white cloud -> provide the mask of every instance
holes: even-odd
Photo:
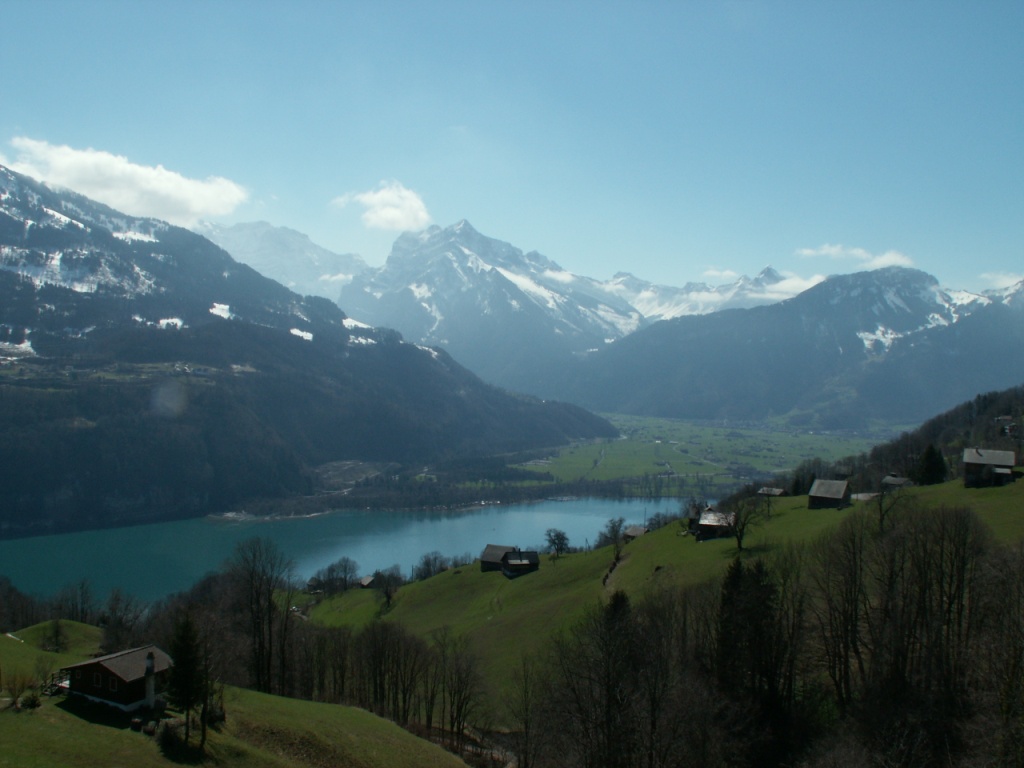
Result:
[[[893,266],[910,267],[914,265],[911,258],[897,251],[892,250],[879,254],[874,254],[864,249],[855,247],[847,247],[840,244],[824,244],[817,248],[804,248],[797,251],[797,255],[804,257],[825,257],[835,260],[853,260],[859,262],[864,269],[875,269]]]
[[[202,219],[229,214],[248,198],[248,192],[241,186],[225,178],[190,179],[160,165],[153,167],[134,164],[125,157],[94,149],[79,150],[65,145],[58,146],[25,137],[15,137],[10,143],[17,153],[14,160],[6,164],[14,170],[50,184],[70,189],[131,215],[158,218],[182,226],[192,226]]]
[[[376,190],[346,194],[334,199],[332,203],[339,207],[344,207],[353,202],[363,206],[362,221],[369,228],[401,231],[422,229],[430,223],[431,218],[423,201],[417,193],[407,188],[399,182],[393,180],[389,182],[382,181]]]
[[[997,272],[993,273],[984,273],[980,275],[980,278],[989,284],[991,288],[996,289],[1008,288],[1017,284],[1024,280],[1024,274],[1003,272]]]
[[[765,288],[762,292],[754,295],[765,300],[780,301],[794,297],[826,279],[824,275],[815,275],[805,278],[792,273],[785,273],[782,280]]]
[[[723,281],[730,282],[735,280],[739,277],[739,273],[729,269],[722,269],[708,268],[703,273],[703,277],[708,280]]]

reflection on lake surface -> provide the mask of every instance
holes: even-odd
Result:
[[[142,526],[0,541],[0,574],[8,576],[17,588],[34,595],[50,596],[67,584],[88,578],[96,598],[103,599],[114,586],[148,601],[185,589],[230,558],[237,542],[256,536],[271,538],[295,564],[296,574],[304,579],[344,555],[358,562],[361,575],[398,564],[406,577],[422,554],[436,550],[449,557],[468,553],[475,559],[487,543],[542,549],[547,528],[559,528],[568,534],[571,546],[591,545],[609,518],[624,517],[627,523],[642,523],[647,516],[678,510],[678,501],[618,501],[603,499],[576,499],[507,506],[488,506],[455,512],[391,512],[346,510],[309,518],[257,519],[205,518]]]

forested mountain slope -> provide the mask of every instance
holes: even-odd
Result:
[[[241,264],[203,237],[156,220],[132,218],[69,192],[59,192],[0,167],[0,533],[11,534],[120,524],[221,511],[253,499],[311,492],[311,466],[333,460],[424,462],[452,456],[513,451],[615,433],[606,421],[575,407],[518,396],[486,385],[443,352],[405,343],[396,332],[353,323],[330,301],[299,296]]]

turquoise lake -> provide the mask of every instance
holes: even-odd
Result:
[[[0,574],[7,575],[20,590],[38,596],[51,596],[64,586],[88,578],[95,598],[102,601],[115,586],[147,602],[188,588],[207,573],[217,570],[230,558],[238,542],[253,537],[270,537],[294,564],[296,575],[304,580],[323,567],[345,555],[358,563],[360,575],[397,564],[406,577],[423,554],[436,550],[449,557],[467,553],[475,559],[489,542],[534,550],[543,548],[547,528],[564,529],[573,547],[590,545],[610,518],[624,517],[627,524],[640,523],[657,512],[676,512],[678,500],[655,502],[578,499],[519,505],[492,505],[455,512],[341,511],[305,518],[228,520],[221,518],[204,518],[160,524],[0,541]]]

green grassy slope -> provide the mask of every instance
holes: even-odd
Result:
[[[647,589],[701,584],[720,574],[737,554],[734,538],[698,542],[691,536],[682,536],[680,526],[672,524],[625,545],[622,560],[605,584],[601,583],[612,559],[611,548],[567,555],[556,560],[543,554],[540,570],[511,581],[498,572],[481,573],[478,563],[402,587],[386,617],[423,636],[446,625],[458,634],[468,634],[479,656],[488,690],[508,690],[510,672],[522,654],[541,654],[551,636],[617,588],[637,597]],[[927,506],[971,506],[991,528],[998,539],[1009,542],[1024,540],[1024,481],[1005,488],[964,489],[960,480],[941,485],[908,489],[905,496]],[[762,554],[786,544],[811,541],[862,504],[871,508],[871,501],[857,502],[846,510],[808,510],[806,496],[774,499],[771,520],[749,532],[744,546],[748,556]],[[326,601],[312,609],[311,619],[327,624],[360,627],[377,616],[380,604],[373,590],[354,590]]]
[[[445,625],[457,634],[468,633],[479,656],[488,689],[506,690],[509,674],[522,654],[533,655],[542,653],[552,633],[565,626],[617,588],[635,596],[652,587],[700,584],[722,572],[736,554],[735,539],[719,539],[698,544],[692,536],[682,536],[680,526],[674,523],[625,545],[621,562],[603,584],[612,561],[612,548],[565,555],[557,559],[543,554],[540,570],[509,581],[499,572],[481,573],[478,562],[401,588],[386,618],[399,622],[414,633],[425,636]],[[783,541],[810,540],[849,512],[806,510],[806,496],[775,501],[772,520],[749,534],[746,546],[754,554]],[[312,609],[311,618],[324,624],[362,626],[377,615],[380,605],[373,590],[354,590],[326,601]]]
[[[331,766],[354,768],[452,768],[466,764],[441,748],[413,736],[392,723],[355,708],[287,699],[230,688],[225,701],[229,720],[221,732],[210,731],[206,762],[226,768],[237,767],[297,768]],[[177,764],[162,755],[155,739],[127,727],[127,718],[112,723],[94,720],[59,697],[45,700],[39,709],[20,712],[0,710],[0,765],[21,768],[68,768],[163,767]]]
[[[392,723],[355,708],[299,701],[230,688],[226,695],[227,724],[220,732],[211,732],[208,744],[208,762],[222,767],[289,768],[340,766],[355,768],[449,768],[466,764],[444,750],[412,735]],[[128,717],[97,716],[105,707],[76,707],[62,697],[44,698],[39,709],[17,712],[8,707],[9,702],[0,698],[0,767],[35,768],[68,768],[165,767],[177,764],[162,756],[155,739],[128,728]],[[19,639],[0,636],[0,670],[5,675],[21,669],[32,673],[40,659],[52,668],[82,660],[98,649],[100,629],[65,621],[70,652],[56,655],[39,649],[35,643],[46,636],[48,622],[14,633]]]
[[[58,654],[44,649],[51,631],[51,622],[44,622],[9,635],[0,635],[0,672],[4,675],[19,672],[36,674],[43,671],[56,672],[60,667],[77,662],[98,652],[102,634],[101,630],[93,626],[71,621],[60,621],[65,643],[64,650]]]

